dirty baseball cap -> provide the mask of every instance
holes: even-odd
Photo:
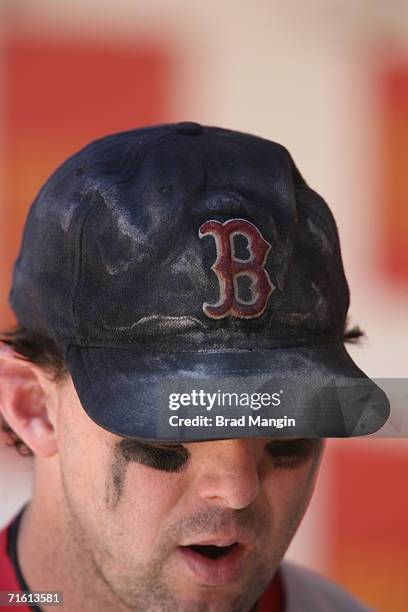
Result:
[[[20,325],[50,337],[63,346],[65,360],[84,410],[98,425],[118,435],[148,440],[187,441],[263,436],[347,436],[368,434],[379,429],[389,416],[389,402],[383,391],[359,369],[344,347],[343,336],[349,304],[349,291],[342,263],[338,233],[334,217],[324,200],[306,184],[288,151],[280,144],[246,133],[188,122],[147,127],[110,135],[94,141],[63,163],[42,187],[29,212],[18,259],[15,264],[10,302]]]

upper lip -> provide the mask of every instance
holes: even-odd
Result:
[[[203,545],[209,546],[211,545],[221,547],[226,547],[236,543],[245,546],[249,546],[249,541],[245,538],[238,535],[233,536],[218,536],[208,537],[201,539],[197,539],[181,544],[181,546],[190,546]]]

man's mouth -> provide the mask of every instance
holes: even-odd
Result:
[[[240,545],[236,542],[228,546],[206,545],[191,545],[189,548],[198,553],[208,558],[213,559],[217,559],[223,556],[227,555],[232,551],[234,547],[238,546]]]
[[[177,548],[178,554],[183,564],[200,584],[211,585],[213,586],[226,584],[232,582],[238,578],[239,574],[243,571],[244,561],[247,557],[249,551],[247,546],[237,540],[224,545],[209,543],[184,545]]]

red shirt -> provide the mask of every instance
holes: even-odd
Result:
[[[17,577],[16,571],[11,558],[9,555],[9,533],[11,525],[10,523],[4,530],[0,532],[0,591],[19,591],[24,590],[24,585],[20,584]],[[26,606],[18,606],[18,610],[21,612],[33,612],[33,608]],[[13,605],[10,609],[15,607]]]
[[[0,532],[0,591],[14,591],[29,590],[28,584],[26,585],[19,566],[16,551],[16,544],[18,528],[18,521],[20,514],[11,521],[7,527]],[[284,594],[282,582],[278,571],[260,600],[257,608],[257,612],[284,612]],[[18,606],[19,612],[31,612],[41,610],[36,606]]]

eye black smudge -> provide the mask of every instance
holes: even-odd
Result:
[[[105,498],[106,504],[116,507],[121,497],[128,463],[120,452],[119,453],[117,445],[114,450],[114,458],[111,467],[110,479],[107,479],[106,485]]]
[[[182,470],[189,460],[190,455],[187,449],[182,445],[177,445],[154,443],[143,442],[139,440],[128,439],[124,439],[117,443],[118,450],[126,462],[135,461],[154,469],[169,472],[177,472]]]
[[[285,469],[290,469],[299,467],[311,459],[319,456],[323,443],[322,439],[316,438],[301,438],[297,439],[282,440],[276,439],[267,444],[267,450],[275,467]]]

